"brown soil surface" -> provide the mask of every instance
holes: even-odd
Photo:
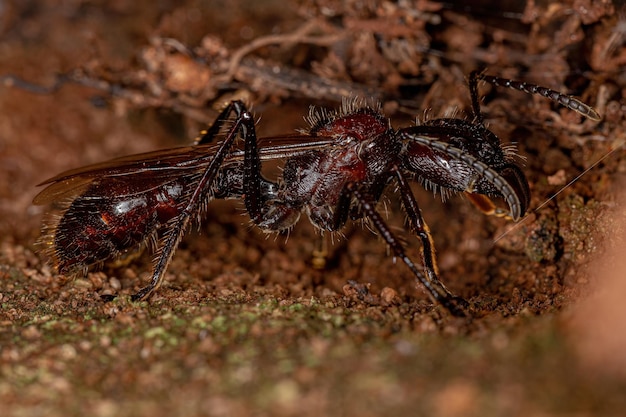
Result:
[[[484,1],[466,1],[462,9],[427,1],[399,2],[304,0],[287,7],[280,1],[44,1],[0,2],[0,215],[0,415],[188,416],[377,415],[471,416],[623,416],[626,409],[626,315],[623,253],[626,218],[621,192],[625,177],[624,141],[626,12],[618,1],[502,2],[497,8]],[[267,236],[250,226],[240,201],[211,201],[200,225],[187,233],[168,270],[165,284],[148,302],[132,303],[129,296],[147,283],[151,267],[149,253],[76,276],[58,276],[34,246],[46,207],[31,205],[38,183],[64,170],[128,154],[190,143],[225,101],[240,97],[255,105],[259,137],[302,129],[309,104],[337,107],[343,94],[359,94],[379,99],[395,127],[409,126],[417,118],[468,114],[467,74],[477,68],[488,68],[488,73],[535,83],[578,96],[598,109],[604,120],[595,123],[537,96],[485,87],[484,113],[489,127],[507,143],[517,143],[532,192],[530,215],[518,224],[482,214],[460,194],[443,201],[416,185],[417,198],[434,237],[443,282],[472,305],[472,318],[454,318],[427,298],[404,265],[390,258],[381,240],[359,225],[348,226],[332,247],[328,267],[320,272],[310,266],[316,232],[305,219],[288,235]],[[403,235],[412,258],[419,259],[419,241],[403,231],[403,215],[393,193],[388,194],[389,222]],[[40,94],[21,87],[10,74],[41,86],[54,86],[58,74],[69,74],[72,81]],[[121,294],[113,302],[103,302],[100,294]]]

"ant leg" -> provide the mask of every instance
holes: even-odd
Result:
[[[397,180],[404,209],[407,215],[412,231],[419,237],[422,242],[422,255],[424,267],[428,275],[429,280],[433,282],[440,282],[438,278],[438,267],[435,254],[433,239],[428,226],[423,219],[417,202],[408,182],[403,174],[396,167],[395,171]],[[451,293],[446,289],[449,295]],[[439,284],[444,288],[443,284]]]
[[[201,132],[202,136],[196,140],[196,144],[201,145],[211,143],[218,134],[224,125],[230,118],[231,114],[234,113],[237,119],[241,118],[242,113],[248,113],[248,111],[243,103],[238,100],[229,103],[222,111],[208,129]],[[229,133],[232,132],[234,125],[229,129]]]
[[[278,231],[287,229],[297,222],[302,212],[302,202],[287,201],[279,196],[278,184],[270,182],[263,177],[261,171],[261,162],[254,125],[251,121],[250,125],[242,125],[242,135],[245,141],[244,147],[243,176],[243,197],[246,210],[252,222],[260,228],[266,231]],[[266,184],[273,184],[273,189],[269,190]]]
[[[316,237],[315,248],[312,253],[312,258],[311,262],[314,269],[322,270],[326,267],[328,255],[328,235],[322,232]]]
[[[486,75],[482,72],[478,71],[471,71],[468,82],[472,103],[472,109],[476,118],[477,123],[483,124],[483,119],[480,110],[478,95],[478,81],[484,81],[495,86],[508,88],[534,95],[540,95],[550,100],[576,112],[594,121],[599,121],[602,119],[595,109],[576,98],[548,88],[525,82],[511,80],[494,76]]]
[[[467,307],[467,302],[463,299],[452,294],[439,279],[439,273],[433,239],[428,226],[422,216],[416,199],[404,174],[396,167],[394,170],[400,191],[403,206],[408,218],[411,228],[421,241],[422,245],[422,261],[429,280],[436,285],[442,288],[448,297],[452,298],[456,304]]]
[[[370,196],[368,191],[363,187],[359,187],[358,183],[351,182],[345,185],[346,192],[352,194],[359,202],[365,216],[369,219],[393,252],[395,256],[401,259],[413,273],[419,282],[425,287],[432,298],[443,306],[456,316],[467,316],[464,310],[467,306],[467,302],[461,298],[457,297],[452,294],[436,279],[426,278],[411,259],[407,255],[401,243],[393,233],[380,214],[376,209],[376,201]],[[426,239],[428,240],[428,252],[431,254],[429,262],[434,262],[434,254],[429,234],[427,228],[421,227],[425,232]],[[419,212],[416,203],[413,207]],[[433,272],[435,268],[430,268]],[[420,224],[424,225],[423,220]]]
[[[236,117],[214,157],[198,182],[197,186],[188,201],[186,206],[178,216],[172,221],[171,226],[165,236],[165,241],[158,254],[151,281],[149,285],[143,288],[130,298],[134,301],[143,300],[149,297],[162,283],[164,274],[181,239],[190,221],[191,217],[195,215],[199,206],[207,197],[210,192],[216,177],[224,161],[240,130],[254,132],[254,121],[252,116],[241,101],[233,101],[225,109],[204,136],[201,142],[206,138],[212,139],[226,120],[228,120],[233,111]]]

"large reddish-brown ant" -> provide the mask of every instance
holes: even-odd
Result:
[[[444,192],[465,192],[482,210],[517,220],[526,212],[530,199],[528,182],[509,147],[503,147],[498,137],[484,126],[479,104],[478,82],[482,80],[492,84],[546,97],[593,120],[599,120],[599,115],[593,109],[577,99],[543,87],[473,72],[468,79],[473,113],[469,119],[449,118],[434,119],[415,126],[394,130],[379,108],[357,99],[347,100],[338,111],[313,109],[308,117],[310,128],[304,133],[257,140],[253,116],[239,100],[231,102],[194,146],[176,148],[124,157],[62,173],[42,183],[49,185],[35,197],[34,204],[54,203],[63,209],[60,216],[49,216],[41,240],[60,274],[82,270],[135,249],[160,237],[151,283],[132,296],[133,301],[146,299],[161,285],[167,267],[189,223],[200,215],[207,203],[215,198],[242,198],[252,222],[264,231],[275,232],[291,228],[305,212],[314,226],[323,232],[339,231],[349,220],[366,219],[387,243],[395,256],[403,261],[432,298],[456,315],[463,315],[468,303],[453,295],[439,280],[432,238],[408,182],[414,177],[430,188]],[[377,203],[390,182],[395,185],[412,230],[421,239],[423,271],[407,256],[403,247],[377,209]],[[282,176],[273,182],[261,175],[261,161],[285,158]],[[503,199],[509,210],[498,209],[489,197]],[[234,145],[238,136],[244,140],[243,149]]]

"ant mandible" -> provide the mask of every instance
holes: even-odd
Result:
[[[322,232],[333,232],[341,230],[349,219],[368,221],[389,246],[394,256],[401,259],[432,298],[456,316],[463,316],[469,304],[453,294],[440,282],[432,237],[408,182],[414,178],[431,188],[445,193],[464,192],[483,211],[517,220],[527,211],[530,199],[528,182],[509,147],[503,147],[498,137],[484,126],[479,104],[478,81],[546,97],[593,120],[601,119],[594,109],[577,99],[537,85],[472,72],[468,81],[473,113],[469,119],[439,118],[396,131],[378,107],[357,99],[345,100],[340,110],[311,109],[308,119],[311,128],[299,134],[257,139],[253,117],[241,100],[230,102],[195,145],[128,156],[62,173],[42,183],[48,186],[35,197],[34,204],[54,203],[62,210],[61,214],[47,216],[40,241],[60,274],[82,270],[156,241],[157,251],[151,283],[132,296],[132,300],[146,300],[163,282],[164,274],[183,235],[192,220],[199,217],[209,201],[218,198],[243,199],[252,223],[267,232],[277,232],[291,228],[305,212],[314,226]],[[395,184],[411,230],[420,238],[423,269],[418,268],[378,211],[377,204],[389,183]],[[261,174],[262,160],[285,159],[282,176],[273,182]],[[508,207],[508,211],[497,207],[490,198],[502,198]],[[240,136],[244,140],[243,150],[235,144]]]

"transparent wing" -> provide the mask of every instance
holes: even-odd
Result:
[[[126,156],[66,171],[46,180],[38,185],[47,185],[33,200],[34,204],[41,205],[68,199],[82,194],[90,184],[104,182],[115,177],[117,181],[133,185],[126,188],[135,192],[147,191],[153,187],[170,182],[173,178],[188,177],[193,178],[203,171],[213,158],[219,146],[219,142],[210,144],[171,148]],[[316,137],[300,134],[263,138],[258,140],[259,153],[261,160],[271,160],[291,157],[311,150],[323,148],[332,144],[333,140],[329,138]],[[244,157],[243,143],[237,148],[233,149],[225,159],[223,166],[225,168],[242,161]],[[142,183],[145,183],[146,189],[142,191]],[[119,187],[122,194],[124,187]]]

